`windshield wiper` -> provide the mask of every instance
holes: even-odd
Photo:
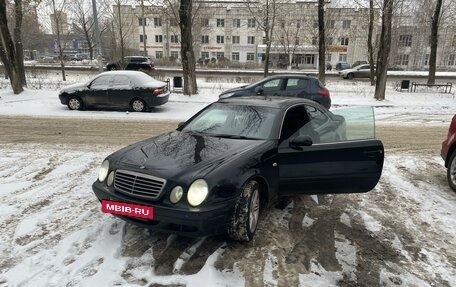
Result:
[[[221,134],[210,134],[210,136],[217,137],[225,138],[236,139],[241,139],[254,140],[258,140],[258,138],[242,136],[240,135]]]

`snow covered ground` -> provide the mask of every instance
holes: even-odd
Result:
[[[435,154],[387,153],[381,181],[371,193],[359,195],[315,196],[294,197],[283,209],[274,209],[263,215],[255,240],[247,245],[233,242],[222,236],[194,239],[153,232],[132,226],[100,211],[100,207],[91,190],[99,165],[105,156],[115,150],[103,147],[45,146],[32,143],[0,145],[0,286],[259,286],[456,286],[456,195],[447,185],[442,160]],[[70,111],[59,102],[57,89],[29,89],[21,95],[13,95],[9,89],[0,89],[0,126],[2,116],[50,117],[137,120],[173,119],[183,120],[216,99],[221,91],[237,84],[199,82],[200,94],[190,97],[173,93],[168,103],[150,113],[128,113],[121,111]],[[447,125],[456,111],[456,95],[427,90],[412,93],[395,91],[393,87],[388,87],[385,101],[373,100],[373,89],[364,82],[336,81],[328,83],[334,108],[355,105],[374,105],[378,124],[391,125]]]

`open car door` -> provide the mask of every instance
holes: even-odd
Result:
[[[281,195],[291,194],[352,193],[367,192],[373,189],[380,179],[384,160],[384,150],[382,142],[375,138],[374,114],[372,107],[354,108],[335,110],[331,113],[317,105],[306,104],[302,106],[294,107],[285,114],[278,151],[279,159],[280,189]],[[299,119],[302,115],[303,119]]]

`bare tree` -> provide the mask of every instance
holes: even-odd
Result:
[[[380,100],[385,100],[385,95],[387,76],[387,69],[389,60],[389,56],[391,48],[391,29],[393,10],[393,4],[394,0],[384,0],[382,11],[382,27],[380,39],[380,44],[378,52],[377,61],[377,65],[376,76],[377,78],[375,92],[375,99]]]
[[[287,69],[291,69],[292,62],[297,49],[299,46],[299,35],[301,31],[301,19],[295,19],[294,17],[289,20],[285,20],[285,16],[280,24],[278,29],[279,41],[284,53],[287,57]]]
[[[57,46],[59,54],[59,58],[62,76],[62,81],[66,81],[65,69],[64,54],[64,43],[61,42],[65,39],[63,39],[63,35],[61,34],[65,31],[62,31],[62,24],[67,24],[62,22],[64,20],[62,16],[64,15],[63,8],[66,4],[65,0],[62,1],[59,7],[56,6],[55,0],[52,0],[51,5],[53,6],[51,7],[53,14],[53,18],[55,25],[55,30],[57,38]]]
[[[318,69],[319,69],[318,77],[320,81],[324,84],[325,84],[325,49],[326,51],[325,44],[325,30],[324,1],[326,0],[318,0],[318,16],[319,38],[319,65]]]
[[[8,28],[7,13],[6,0],[0,0],[0,59],[2,60],[4,68],[6,72],[10,79],[10,81],[14,94],[20,94],[23,90],[23,85],[21,73],[21,69],[18,65],[17,56],[17,48],[14,43]]]
[[[181,0],[179,10],[179,23],[181,34],[181,56],[182,60],[183,72],[184,85],[183,90],[184,94],[189,94],[189,95],[197,93],[197,88],[195,70],[195,58],[193,48],[192,25],[192,0]]]
[[[272,43],[275,24],[277,13],[277,0],[265,0],[264,5],[262,1],[246,0],[245,4],[260,29],[264,34],[264,41],[266,45],[265,53],[264,66],[264,77],[267,77],[269,73],[269,64],[270,52]]]
[[[430,42],[431,49],[429,61],[429,71],[427,84],[435,84],[436,62],[437,55],[438,39],[439,26],[439,22],[441,11],[442,4],[443,0],[437,0],[434,12],[432,19],[431,33]]]
[[[370,66],[370,80],[371,86],[375,86],[375,78],[374,57],[374,50],[372,40],[373,42],[373,32],[375,17],[373,0],[369,0],[369,19],[368,36],[367,40],[368,54],[368,59]]]

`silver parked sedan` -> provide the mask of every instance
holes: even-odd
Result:
[[[80,110],[93,107],[127,108],[137,112],[147,111],[152,107],[164,104],[168,101],[169,95],[168,87],[166,82],[159,81],[142,72],[136,71],[113,71],[101,73],[89,81],[84,83],[71,85],[63,88],[59,94],[60,101],[63,105],[67,105],[70,110]]]

